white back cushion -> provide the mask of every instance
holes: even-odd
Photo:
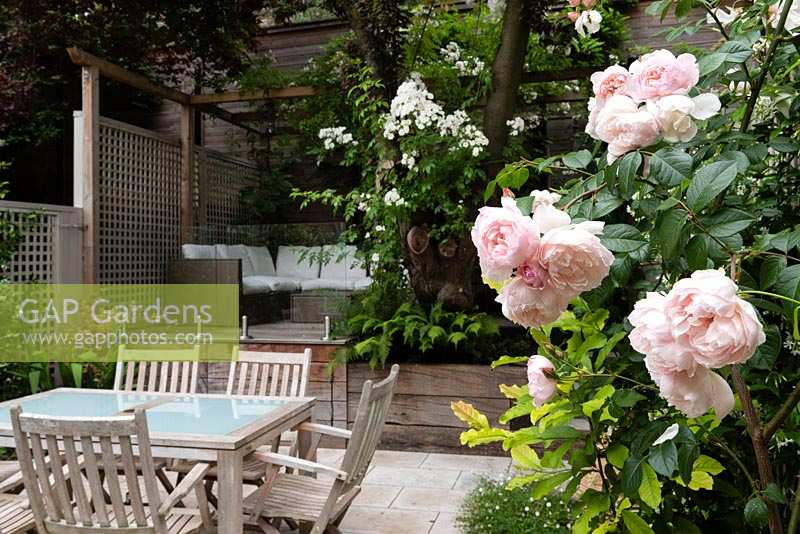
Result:
[[[184,244],[182,247],[182,254],[185,259],[214,259],[216,256],[215,247],[212,245]]]
[[[280,246],[278,250],[276,265],[276,271],[278,276],[296,279],[310,279],[319,278],[320,268],[319,259],[320,247]]]
[[[246,249],[255,273],[256,275],[267,276],[276,276],[276,271],[273,259],[269,250],[267,247],[254,247],[248,246]]]
[[[252,276],[254,273],[253,267],[244,245],[236,245],[216,244],[214,247],[216,253],[216,257],[222,259],[237,259],[241,260],[242,274],[243,277]]]
[[[323,248],[323,257],[330,260],[321,266],[321,271],[320,278],[334,280],[355,280],[366,278],[366,271],[360,267],[359,261],[355,257],[356,247],[349,245],[343,247],[336,245],[325,245]]]

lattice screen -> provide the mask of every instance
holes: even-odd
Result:
[[[149,131],[106,118],[101,118],[99,147],[100,175],[98,208],[100,249],[99,279],[101,283],[161,283],[165,281],[169,261],[180,256],[180,190],[181,156],[180,143]],[[193,202],[197,227],[205,229],[206,239],[225,244],[229,226],[239,221],[242,215],[239,194],[241,189],[255,182],[257,175],[253,165],[198,147],[196,151]]]
[[[99,282],[104,283],[161,283],[165,281],[168,261],[178,257],[180,246],[180,144],[148,131],[102,117],[100,124],[99,156],[100,168],[98,211],[100,251],[99,260]]]
[[[21,228],[22,240],[19,245],[18,250],[7,267],[7,271],[2,275],[12,282],[30,282],[35,281],[50,283],[55,281],[55,239],[57,220],[57,215],[50,213],[39,213],[35,220],[30,220],[29,213],[25,211],[0,207],[0,218],[7,220]]]
[[[196,217],[198,225],[198,233],[202,233],[204,242],[229,243],[231,225],[243,223],[243,214],[239,192],[246,187],[255,185],[257,181],[257,168],[253,165],[209,150],[199,149],[197,153],[197,175],[194,186],[198,188],[195,198],[197,208]],[[205,187],[206,195],[198,194],[202,183]]]

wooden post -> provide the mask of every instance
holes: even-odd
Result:
[[[180,133],[181,145],[181,154],[180,223],[182,243],[187,243],[192,238],[191,234],[193,223],[193,193],[192,189],[194,172],[195,145],[194,110],[191,105],[181,105],[181,129]]]
[[[100,75],[99,69],[95,66],[84,66],[82,70],[83,147],[83,203],[85,234],[83,242],[83,283],[91,284],[99,282],[99,223],[98,216],[99,182],[99,84]]]

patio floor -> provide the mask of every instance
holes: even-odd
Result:
[[[454,522],[463,498],[482,476],[496,478],[504,477],[510,466],[510,458],[451,454],[393,451],[377,451],[369,471],[365,478],[361,492],[346,515],[340,527],[344,534],[454,534],[459,532]],[[320,462],[335,465],[340,461],[345,451],[334,449],[320,449],[318,455]]]

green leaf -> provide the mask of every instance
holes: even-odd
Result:
[[[630,510],[623,510],[621,514],[625,525],[631,534],[654,534],[654,532],[646,522],[636,513]]]
[[[701,234],[696,234],[689,241],[686,248],[686,258],[690,270],[699,270],[707,268],[708,256],[708,236]]]
[[[623,224],[614,224],[605,226],[600,237],[601,241],[607,248],[613,252],[631,252],[637,250],[646,244],[646,240],[639,230],[631,225]]]
[[[720,462],[706,455],[700,455],[697,460],[695,460],[693,467],[693,471],[705,472],[714,475],[720,474],[725,469]]]
[[[689,442],[681,445],[678,450],[678,465],[680,477],[685,480],[691,480],[695,460],[699,458],[700,452],[699,445],[695,442]]]
[[[566,154],[562,157],[562,162],[568,167],[575,169],[581,169],[586,167],[592,160],[592,154],[587,150],[581,150],[579,151]]]
[[[750,499],[745,505],[744,514],[745,522],[752,527],[763,528],[768,524],[768,512],[766,503],[761,499],[763,498],[757,496]]]
[[[612,385],[608,384],[600,388],[592,399],[583,403],[582,404],[582,411],[585,416],[590,417],[593,413],[601,408],[609,397],[614,394],[615,389]]]
[[[529,417],[534,408],[531,399],[528,397],[527,399],[512,406],[507,410],[497,419],[500,424],[506,424],[510,421],[518,417],[527,416]]]
[[[765,496],[771,501],[777,504],[786,504],[786,498],[784,494],[777,485],[772,481],[763,492],[764,496]]]
[[[672,187],[679,184],[689,176],[693,163],[692,157],[683,150],[672,148],[662,148],[654,153],[650,160],[650,166],[649,177],[668,187]]]
[[[631,389],[616,390],[613,400],[616,405],[622,408],[629,408],[633,406],[638,402],[645,399],[645,396]]]
[[[737,167],[735,162],[731,161],[719,161],[707,165],[697,170],[694,175],[690,183],[686,193],[686,199],[687,203],[692,210],[698,211],[704,208],[736,178],[737,174]]]
[[[675,9],[675,13],[676,17],[681,18],[685,17],[691,10],[693,5],[693,0],[678,0]]]
[[[747,364],[751,367],[757,369],[768,370],[772,369],[781,349],[781,335],[780,330],[777,325],[765,325],[764,329],[766,338],[765,342],[759,345],[752,357],[748,360]]]
[[[644,462],[641,458],[634,456],[629,456],[624,462],[621,474],[622,489],[625,495],[629,497],[636,497],[643,477],[642,466]]]
[[[700,73],[700,76],[705,76],[721,67],[727,61],[727,54],[723,53],[713,53],[701,57],[698,61],[698,65]]]
[[[569,471],[561,472],[536,482],[531,493],[531,498],[537,500],[550,494],[560,485],[570,479],[574,475]]]
[[[491,367],[493,369],[500,366],[517,363],[524,363],[528,361],[530,357],[526,356],[513,357],[511,356],[505,355],[492,362]]]
[[[497,428],[490,428],[478,430],[473,428],[461,433],[460,438],[460,443],[470,447],[503,441],[508,438],[510,432],[506,430]]]
[[[783,136],[778,136],[769,142],[770,147],[779,152],[790,153],[797,152],[799,149],[797,144],[793,142],[790,138]]]
[[[752,224],[756,220],[753,216],[741,210],[735,209],[723,209],[711,215],[702,218],[702,222],[710,234],[716,237],[727,237],[740,232]]]
[[[541,470],[541,461],[538,455],[534,449],[527,445],[522,445],[512,448],[510,452],[513,460],[519,465],[527,469],[534,469]]]
[[[678,451],[674,442],[671,440],[652,448],[648,458],[648,462],[653,469],[660,474],[667,477],[671,477],[678,464]]]
[[[525,197],[520,197],[515,199],[515,202],[518,208],[522,213],[526,215],[530,215],[532,211],[534,198],[530,196]]]
[[[775,284],[778,278],[779,273],[787,267],[787,258],[784,256],[776,256],[768,256],[762,263],[759,275],[759,285],[762,290],[767,290]]]
[[[472,404],[461,401],[451,402],[451,409],[456,417],[462,421],[468,424],[471,428],[481,430],[489,428],[488,418],[476,409]]]
[[[664,212],[658,217],[655,230],[656,238],[660,248],[662,256],[666,259],[670,259],[676,256],[677,251],[677,247],[682,234],[682,229],[687,219],[687,213],[680,209],[674,208]]]
[[[781,271],[777,277],[773,288],[775,292],[784,296],[795,299],[800,299],[800,263],[789,267]]]
[[[623,445],[619,444],[614,444],[606,453],[606,457],[609,463],[618,469],[622,469],[625,461],[629,457],[629,452],[628,448]]]
[[[635,181],[638,169],[642,162],[642,155],[637,151],[626,154],[622,159],[618,161],[616,168],[616,175],[618,179],[619,190],[624,199],[631,199],[635,191]]]
[[[656,472],[647,464],[643,464],[642,470],[643,474],[641,485],[639,487],[639,496],[643,502],[644,502],[653,509],[657,511],[662,499],[660,486]]]

